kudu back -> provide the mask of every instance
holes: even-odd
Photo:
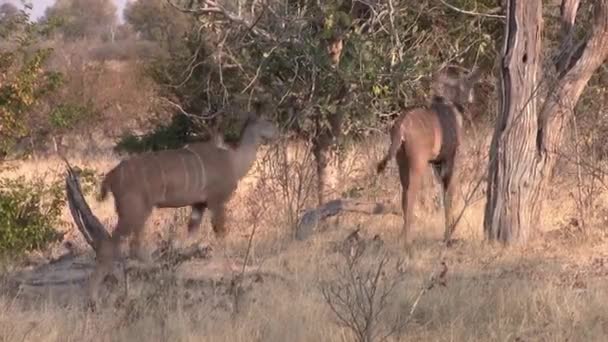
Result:
[[[390,145],[386,154],[377,165],[377,172],[382,173],[385,169],[388,162],[394,158],[397,162],[402,190],[403,237],[406,247],[411,242],[410,229],[413,208],[421,183],[423,175],[429,163],[433,166],[434,172],[441,184],[444,206],[445,224],[444,241],[448,244],[455,228],[455,219],[452,205],[455,183],[453,175],[458,163],[458,152],[461,139],[463,118],[465,114],[465,105],[472,103],[474,99],[473,88],[479,77],[480,72],[478,68],[467,74],[452,66],[444,69],[434,78],[432,99],[429,106],[416,106],[404,109],[400,115],[394,122],[390,130]]]
[[[192,211],[188,226],[189,235],[196,233],[200,226],[204,213],[207,208],[212,212],[211,224],[216,235],[222,240],[228,232],[225,226],[225,204],[237,188],[239,180],[244,177],[255,162],[258,147],[263,139],[274,139],[278,133],[276,126],[254,114],[250,114],[246,119],[238,144],[234,147],[220,146],[212,141],[193,143],[182,148],[145,153],[123,160],[106,175],[101,184],[100,199],[105,199],[109,192],[113,193],[118,220],[116,227],[110,239],[102,242],[97,254],[97,266],[90,279],[90,295],[95,301],[98,287],[111,268],[121,240],[133,234],[129,247],[131,255],[139,259],[146,259],[141,249],[143,230],[147,220],[154,208],[174,208],[190,206]]]

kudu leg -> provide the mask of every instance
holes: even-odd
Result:
[[[437,175],[440,181],[442,190],[445,222],[444,241],[448,245],[453,234],[455,229],[455,216],[453,210],[453,200],[455,188],[453,180],[454,166],[454,162],[447,162],[447,161],[434,166]]]
[[[98,302],[99,290],[101,284],[107,275],[112,272],[113,261],[115,253],[115,247],[114,237],[106,240],[100,241],[100,244],[96,253],[96,265],[89,279],[89,284],[88,289],[90,302],[93,306]]]
[[[223,256],[226,264],[225,267],[230,271],[236,270],[236,267],[229,257],[226,239],[228,232],[225,223],[226,218],[225,209],[223,205],[218,205],[211,208],[212,214],[211,223],[219,246],[220,252]]]
[[[141,236],[143,228],[147,215],[137,215],[137,210],[131,211],[119,214],[118,222],[114,231],[109,239],[101,241],[97,251],[95,268],[89,279],[89,296],[92,303],[96,303],[98,299],[99,289],[105,277],[111,273],[113,269],[113,265],[115,260],[120,253],[120,243],[125,238],[134,230],[136,234],[131,241],[131,247],[138,248],[141,240]],[[134,246],[134,239],[136,241]]]
[[[145,224],[149,215],[151,214],[151,210],[146,212],[142,213],[140,217],[135,218],[131,220],[130,228],[133,232],[129,245],[129,253],[130,257],[140,261],[141,262],[150,262],[150,256],[144,251],[143,246],[143,239]]]
[[[192,206],[192,210],[190,219],[188,225],[188,232],[190,236],[191,236],[198,232],[202,221],[204,212],[207,208],[207,202],[203,202],[201,203],[197,203]]]
[[[413,160],[408,160],[408,157],[402,149],[397,155],[397,161],[402,189],[402,205],[403,227],[402,238],[406,249],[409,249],[412,239],[410,230],[413,216],[413,209],[415,202],[418,189],[419,190],[421,179],[424,169],[424,163],[417,162]]]

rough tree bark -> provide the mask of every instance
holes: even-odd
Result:
[[[488,239],[509,243],[526,243],[538,227],[542,205],[542,197],[547,187],[547,182],[554,168],[564,129],[582,92],[592,75],[608,57],[608,4],[606,0],[597,1],[593,29],[588,39],[582,44],[570,43],[579,0],[564,0],[561,7],[563,46],[570,46],[556,62],[558,78],[554,86],[550,86],[540,114],[537,110],[538,69],[540,65],[541,1],[508,0],[506,9],[507,17],[500,86],[500,111],[491,146],[486,210],[484,220],[484,230]],[[573,53],[574,46],[580,46],[580,53]]]
[[[329,153],[331,148],[341,136],[342,132],[343,111],[341,105],[345,100],[345,94],[343,89],[337,96],[338,104],[338,109],[335,113],[327,115],[327,124],[325,123],[321,113],[317,112],[314,119],[316,128],[314,137],[312,141],[312,152],[315,159],[317,178],[317,200],[319,207],[325,203],[325,196],[327,180],[326,170],[329,162]]]

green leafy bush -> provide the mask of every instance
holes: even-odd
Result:
[[[188,117],[180,113],[175,113],[168,124],[156,124],[153,130],[145,134],[139,136],[131,134],[124,135],[118,142],[114,148],[115,152],[138,153],[179,148],[193,141],[208,141],[213,137],[210,135],[209,124],[197,119]],[[219,119],[217,126],[224,142],[231,144],[236,143],[239,139],[244,122],[243,118],[232,113],[228,113]]]
[[[114,148],[116,152],[139,153],[147,151],[155,151],[180,147],[186,144],[187,138],[190,134],[192,125],[189,119],[182,115],[175,115],[169,124],[159,125],[151,132],[140,136],[129,134],[123,136]]]
[[[58,130],[65,130],[69,129],[85,119],[93,119],[97,114],[94,109],[92,104],[82,105],[70,103],[63,103],[54,108],[50,114],[50,120],[52,127]]]
[[[6,179],[0,180],[0,254],[17,253],[42,248],[53,242],[60,240],[62,236],[54,227],[58,224],[62,206],[66,203],[61,180],[49,184],[41,178],[28,182],[23,176],[16,179]]]

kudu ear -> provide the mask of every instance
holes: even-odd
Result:
[[[458,85],[458,81],[459,81],[457,76],[453,70],[448,68],[443,68],[445,69],[440,70],[435,76],[433,80],[436,85],[441,86],[454,86]]]
[[[262,100],[257,100],[252,103],[252,109],[251,116],[252,114],[255,118],[259,118],[263,112],[265,106]]]
[[[434,74],[432,79],[431,88],[435,95],[443,97],[452,98],[454,97],[454,90],[460,86],[460,79],[457,73],[452,69],[446,68],[442,68]]]
[[[467,81],[471,84],[478,82],[481,76],[481,69],[479,66],[475,66],[472,70],[467,77]]]
[[[254,123],[258,120],[259,116],[256,112],[255,110],[253,111],[247,111],[244,116],[244,126],[247,126]]]

